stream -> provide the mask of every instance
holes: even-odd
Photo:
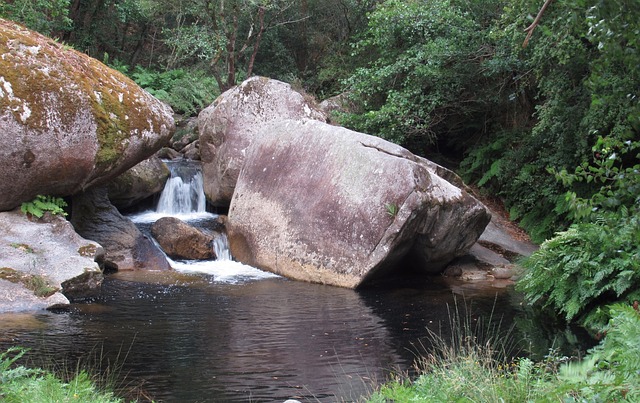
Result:
[[[461,318],[474,328],[478,337],[489,337],[514,347],[512,354],[543,353],[553,346],[574,349],[571,337],[566,336],[566,329],[554,329],[525,310],[517,294],[509,287],[498,288],[489,283],[467,283],[438,276],[407,279],[357,291],[328,286],[291,281],[233,261],[222,237],[215,241],[220,260],[203,262],[171,261],[173,272],[122,272],[105,277],[100,297],[91,303],[72,304],[69,310],[31,314],[0,314],[0,352],[12,346],[29,347],[28,357],[36,365],[75,368],[79,360],[95,371],[110,371],[118,391],[143,400],[151,399],[160,402],[280,402],[292,398],[305,402],[359,401],[392,374],[411,373],[416,358],[428,352],[427,327],[449,341],[451,334],[451,320]],[[173,215],[198,226],[216,217],[205,209],[204,197],[198,189],[197,169],[184,177],[169,180],[156,209],[130,216],[143,230],[160,216]],[[171,167],[175,176],[178,167]]]

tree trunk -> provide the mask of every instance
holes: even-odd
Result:
[[[236,49],[236,45],[238,26],[238,10],[234,8],[233,17],[233,22],[232,29],[229,33],[228,37],[227,50],[227,77],[226,84],[224,90],[226,90],[230,88],[236,84],[236,60],[237,56],[235,51]],[[223,91],[222,87],[220,91]]]
[[[264,22],[265,8],[261,6],[258,11],[259,28],[253,48],[253,50],[248,64],[247,71],[247,79],[251,76],[255,60],[259,47],[262,35],[264,31]]]

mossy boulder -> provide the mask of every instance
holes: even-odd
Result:
[[[104,183],[152,155],[169,141],[174,130],[173,114],[169,107],[153,97],[122,74],[85,55],[10,21],[0,19],[0,144],[0,195],[0,210],[8,210],[34,198],[37,194],[49,194],[59,196],[71,195],[96,184]]]

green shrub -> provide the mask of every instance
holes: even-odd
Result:
[[[50,35],[58,31],[63,31],[70,30],[72,26],[72,21],[69,17],[70,0],[16,0],[14,1],[4,1],[0,2],[0,17],[19,22],[31,29],[39,32],[45,35]]]
[[[503,3],[499,0],[480,3],[454,0],[422,1],[387,0],[379,4],[368,15],[368,27],[354,46],[354,52],[362,66],[354,71],[345,83],[362,113],[346,115],[340,121],[357,130],[376,135],[405,146],[418,153],[438,143],[459,150],[470,138],[482,132],[493,115],[507,99],[496,94],[496,89],[509,84],[509,79],[505,76],[510,60],[505,58],[498,63],[485,63],[497,52],[495,37],[489,34],[490,23],[498,16]]]
[[[150,93],[159,99],[166,102],[172,107],[175,112],[189,116],[194,115],[207,106],[219,95],[219,91],[215,78],[207,76],[203,71],[190,71],[183,69],[178,69],[161,72],[146,69],[137,65],[130,75],[135,82]]]
[[[527,358],[504,362],[493,354],[495,347],[490,344],[457,343],[461,348],[439,350],[436,342],[435,359],[428,357],[422,361],[423,365],[417,378],[413,381],[405,377],[396,377],[381,387],[367,399],[371,403],[402,402],[618,402],[640,402],[640,314],[636,304],[632,307],[628,305],[617,304],[610,307],[611,317],[605,337],[601,344],[592,349],[582,361],[567,362],[567,358],[552,354],[541,361],[535,362]]]
[[[575,191],[569,191],[566,195],[567,208],[576,224],[542,244],[540,249],[522,262],[527,272],[518,283],[518,288],[523,291],[531,303],[539,303],[563,315],[567,321],[577,321],[583,325],[592,328],[602,327],[609,318],[604,306],[617,301],[630,302],[640,299],[640,166],[637,162],[640,156],[635,151],[640,148],[640,142],[618,140],[611,138],[600,138],[593,148],[594,158],[591,163],[586,162],[577,167],[573,175],[565,171],[556,174],[568,186],[577,183],[586,183],[598,189],[595,193],[587,193],[588,197],[579,197]]]
[[[68,214],[63,209],[68,205],[62,198],[49,196],[37,195],[35,199],[29,202],[22,203],[21,210],[24,214],[30,214],[40,219],[46,211],[52,214],[59,214],[65,216]]]
[[[525,275],[518,281],[517,288],[524,292],[528,301],[534,304],[538,303],[560,313],[567,321],[576,321],[590,328],[598,328],[606,323],[607,315],[604,305],[617,301],[631,302],[636,299],[640,300],[640,218],[636,215],[602,217],[595,222],[575,224],[570,228],[542,244],[539,250],[522,262],[526,270]]]
[[[560,368],[557,382],[552,390],[551,395],[571,397],[570,402],[635,402],[640,401],[640,313],[635,302],[633,307],[627,304],[616,304],[609,307],[611,318],[606,330],[606,336],[600,344],[591,350],[584,360],[567,364]]]

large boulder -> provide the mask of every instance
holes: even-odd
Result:
[[[53,216],[47,213],[41,218],[29,217],[17,210],[6,212],[0,212],[0,312],[35,310],[65,305],[72,301],[98,296],[103,277],[98,263],[103,257],[104,249],[97,243],[81,238],[66,219],[60,216]]]
[[[310,118],[325,121],[327,116],[299,93],[293,90],[289,84],[263,77],[252,77],[241,84],[223,93],[215,102],[200,113],[198,119],[200,138],[200,154],[203,165],[204,190],[208,200],[215,206],[229,206],[240,170],[244,162],[247,150],[254,140],[263,134],[262,125],[273,120]]]
[[[0,195],[0,211],[11,209],[39,194],[63,196],[70,195],[94,185],[105,182],[150,156],[169,140],[174,129],[174,122],[171,109],[150,95],[122,74],[85,55],[10,21],[0,19],[0,144]]]
[[[121,215],[115,207],[109,201],[106,187],[97,187],[75,195],[72,200],[71,222],[77,233],[85,238],[93,240],[101,244],[105,251],[105,268],[110,271],[127,271],[140,269],[157,270],[167,270],[171,269],[165,257],[149,238],[144,235],[129,219]]]
[[[170,257],[180,259],[202,260],[215,258],[215,254],[213,248],[213,236],[202,231],[174,217],[163,217],[156,221],[151,228],[151,233],[165,253]]]
[[[436,175],[435,164],[428,164],[401,147],[375,137],[312,120],[303,121],[281,120],[264,126],[246,156],[229,210],[227,229],[232,254],[242,262],[291,278],[352,288],[389,273],[407,255],[423,270],[433,273],[441,272],[448,262],[464,253],[475,243],[491,218],[485,207],[465,191]]]
[[[108,183],[108,190],[109,198],[113,205],[120,209],[126,209],[145,199],[150,197],[162,191],[166,182],[170,175],[170,170],[162,160],[156,156],[152,157],[143,161],[131,168]]]

